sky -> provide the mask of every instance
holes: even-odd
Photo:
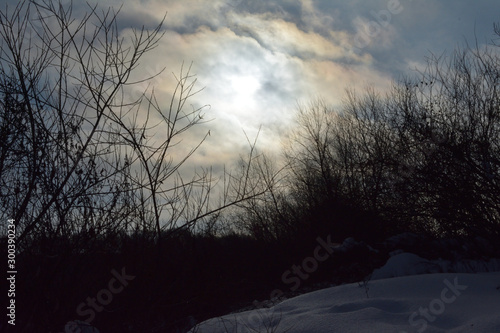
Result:
[[[149,82],[159,96],[170,96],[175,82],[172,73],[178,74],[183,63],[185,68],[192,64],[191,73],[196,75],[198,88],[204,88],[189,101],[196,107],[207,105],[205,118],[211,121],[194,129],[184,139],[185,147],[191,147],[210,129],[211,135],[190,162],[194,165],[219,165],[233,162],[249,148],[245,135],[253,140],[260,129],[258,148],[278,156],[285,134],[292,126],[298,103],[307,103],[317,98],[323,98],[328,104],[339,106],[347,88],[353,88],[360,92],[370,86],[382,92],[404,75],[413,75],[425,65],[426,57],[452,51],[466,42],[490,43],[494,39],[493,24],[500,21],[500,3],[496,0],[432,0],[273,0],[99,0],[99,6],[121,8],[118,21],[124,35],[131,28],[154,28],[166,16],[163,28],[164,36],[157,47],[143,58],[137,73],[151,75],[165,69],[162,75]],[[74,2],[75,13],[88,9],[84,2]]]
[[[123,26],[141,27],[155,24],[167,13],[164,25],[165,34],[158,48],[149,54],[145,71],[153,73],[165,67],[168,74],[154,83],[156,87],[170,89],[171,72],[178,72],[182,63],[193,64],[192,73],[197,75],[199,87],[205,89],[192,99],[195,105],[210,105],[206,117],[213,120],[192,133],[198,136],[207,129],[211,129],[211,136],[194,159],[193,163],[212,164],[234,159],[248,147],[245,132],[252,140],[261,127],[258,148],[279,154],[283,135],[292,126],[297,103],[307,103],[319,97],[332,105],[339,105],[348,87],[361,92],[369,86],[381,91],[387,90],[393,82],[404,75],[414,75],[417,68],[423,68],[427,57],[432,54],[449,53],[466,42],[490,43],[494,39],[493,24],[500,21],[500,3],[495,0],[466,1],[394,0],[349,1],[339,0],[166,0],[152,0],[134,1],[124,1],[119,20]],[[114,0],[108,4],[115,6],[123,2]]]

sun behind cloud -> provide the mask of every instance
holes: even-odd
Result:
[[[230,88],[232,92],[234,101],[243,105],[249,106],[255,103],[255,94],[261,86],[259,79],[257,77],[250,75],[230,75],[229,80]]]

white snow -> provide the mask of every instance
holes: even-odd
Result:
[[[385,266],[373,272],[372,279],[367,284],[359,283],[343,285],[317,291],[286,300],[270,308],[258,309],[211,319],[192,329],[190,333],[289,332],[306,333],[339,332],[421,332],[500,332],[500,272],[492,272],[500,269],[500,261],[494,260],[483,263],[473,261],[456,263],[445,261],[430,261],[409,253],[399,253],[390,258]],[[479,271],[482,273],[463,273]]]

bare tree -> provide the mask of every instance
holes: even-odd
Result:
[[[416,158],[408,179],[414,189],[418,188],[419,198],[416,202],[431,228],[440,233],[498,235],[499,212],[500,202],[498,202],[499,152],[498,140],[499,130],[499,104],[498,87],[500,62],[497,49],[494,45],[480,46],[457,49],[449,59],[433,56],[429,58],[427,69],[416,79],[402,83],[392,99],[395,101],[394,118],[399,119],[402,149]]]
[[[500,236],[500,186],[500,150],[498,138],[500,134],[500,99],[498,94],[500,62],[497,45],[469,46],[456,50],[450,58],[430,56],[426,70],[411,78],[403,78],[384,96],[371,89],[362,94],[349,89],[339,109],[333,109],[320,100],[305,106],[299,106],[296,125],[284,150],[287,163],[286,188],[279,191],[283,199],[278,209],[267,203],[254,204],[248,214],[256,224],[263,226],[256,231],[276,229],[276,225],[294,225],[298,237],[323,230],[329,230],[340,237],[371,237],[409,230],[428,233],[435,236],[447,235],[496,237]],[[283,206],[294,213],[288,222],[281,221]]]
[[[292,185],[306,210],[316,209],[309,202],[321,201],[324,196],[383,218],[386,230],[416,230],[438,235],[481,235],[487,237],[499,236],[499,186],[500,169],[498,140],[500,124],[498,87],[500,62],[496,45],[476,46],[457,50],[451,58],[430,56],[427,68],[415,78],[406,79],[394,84],[393,90],[385,96],[380,96],[371,89],[361,96],[349,90],[343,104],[336,112],[313,104],[308,110],[299,112],[297,131],[288,154],[292,175]],[[327,215],[334,219],[335,209],[327,209]]]
[[[23,1],[13,8],[7,7],[0,14],[1,49],[0,54],[0,130],[1,218],[15,218],[19,234],[18,247],[28,249],[34,240],[53,246],[49,238],[65,239],[79,235],[82,242],[132,231],[148,233],[154,229],[157,236],[181,228],[188,228],[232,205],[261,194],[266,190],[250,188],[247,179],[238,183],[231,201],[226,197],[218,207],[213,199],[216,178],[209,169],[200,170],[187,180],[181,176],[181,168],[207,138],[208,130],[183,156],[176,148],[193,127],[203,123],[206,107],[192,108],[186,102],[197,93],[195,76],[182,66],[179,77],[174,75],[177,85],[169,104],[165,105],[156,98],[154,91],[131,94],[137,86],[155,76],[132,79],[144,55],[155,48],[163,35],[161,21],[153,30],[141,29],[124,35],[117,24],[118,13],[111,8],[103,11],[96,6],[88,6],[88,12],[82,17],[73,17],[73,6],[51,1]],[[228,179],[227,187],[233,186],[236,179]],[[83,244],[73,244],[76,249]]]

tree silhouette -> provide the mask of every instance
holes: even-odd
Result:
[[[50,1],[36,2],[24,1],[0,13],[0,32],[2,47],[0,55],[1,93],[0,116],[0,162],[1,192],[0,215],[3,219],[14,218],[17,225],[19,250],[35,249],[35,243],[49,251],[59,251],[55,239],[72,239],[72,248],[81,250],[93,246],[91,241],[115,238],[121,233],[142,233],[160,241],[162,233],[171,233],[180,228],[193,228],[196,223],[212,217],[226,207],[264,193],[267,189],[260,187],[260,194],[248,188],[233,186],[236,179],[228,177],[221,194],[233,189],[231,199],[223,198],[220,207],[213,197],[216,178],[209,169],[199,170],[189,179],[182,178],[180,170],[210,134],[209,130],[182,156],[178,146],[194,127],[203,124],[206,107],[192,108],[187,102],[197,93],[196,80],[189,68],[182,67],[169,104],[163,105],[151,91],[140,90],[143,84],[161,73],[135,79],[142,57],[156,47],[163,35],[161,21],[153,30],[143,28],[124,35],[118,28],[118,14],[111,9],[101,11],[97,5],[88,7],[88,12],[82,17],[73,17],[72,6]]]
[[[266,230],[276,230],[285,225],[293,225],[288,230],[295,230],[294,238],[313,237],[329,232],[340,241],[350,236],[371,240],[397,232],[412,231],[429,234],[435,237],[450,236],[470,237],[475,236],[497,239],[500,235],[500,145],[500,98],[498,94],[500,62],[497,44],[473,47],[468,46],[456,50],[450,58],[429,56],[427,68],[412,78],[404,78],[394,84],[391,90],[384,96],[370,88],[364,95],[349,89],[341,106],[335,110],[319,100],[298,108],[296,125],[284,150],[287,171],[283,188],[276,196],[281,198],[279,206],[271,205],[272,201],[255,204],[252,209],[255,223],[247,223],[245,228],[258,237]],[[293,211],[284,221],[281,211]],[[258,221],[265,221],[260,228],[254,228]]]

